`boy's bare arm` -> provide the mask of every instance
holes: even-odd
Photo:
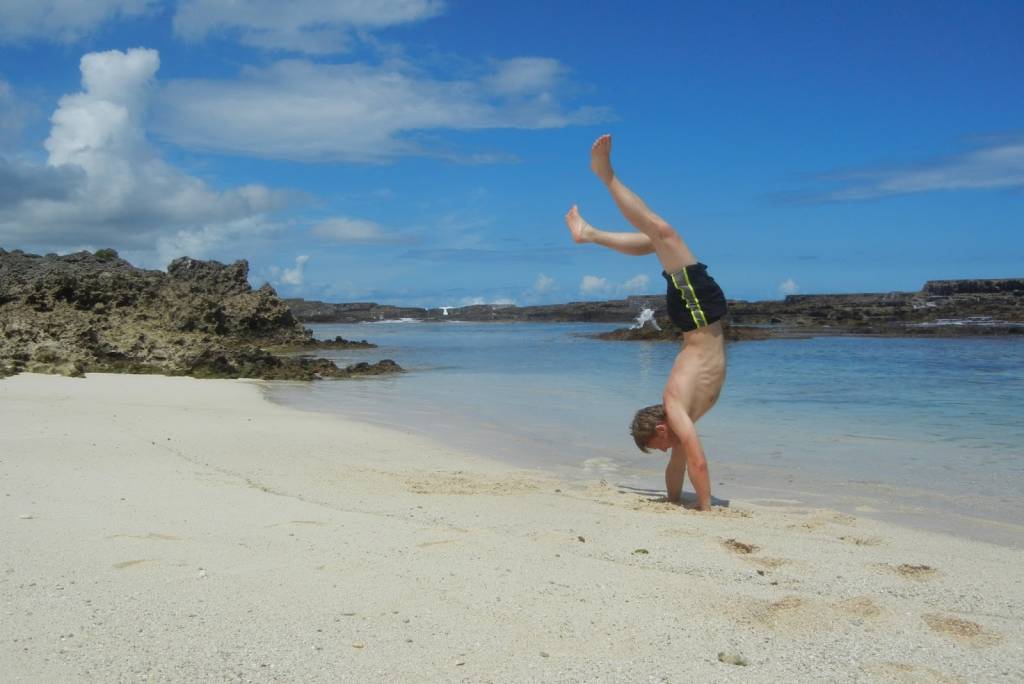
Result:
[[[670,459],[666,467],[665,476],[667,498],[670,502],[679,503],[681,499],[681,495],[686,472],[686,459],[685,452],[679,448],[673,448]]]
[[[689,473],[689,477],[697,495],[699,509],[705,511],[711,509],[711,502],[710,481],[705,454],[694,425],[687,413],[678,402],[666,396],[664,404],[668,426],[680,441],[680,446],[685,456],[685,466]]]

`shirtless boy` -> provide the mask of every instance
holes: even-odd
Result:
[[[614,172],[610,163],[611,135],[603,135],[592,145],[590,167],[606,186],[622,214],[639,232],[608,232],[593,227],[584,220],[574,204],[565,218],[575,242],[598,244],[628,255],[639,256],[655,253],[660,261],[668,284],[667,303],[670,320],[683,331],[683,345],[674,362],[663,393],[663,403],[640,409],[632,421],[631,432],[638,447],[645,452],[651,449],[672,452],[665,473],[667,496],[671,502],[679,502],[686,472],[695,490],[700,510],[711,510],[710,480],[704,451],[694,425],[717,401],[725,378],[725,354],[723,333],[720,320],[726,313],[726,301],[721,289],[707,273],[707,267],[699,262],[676,231],[621,182]]]

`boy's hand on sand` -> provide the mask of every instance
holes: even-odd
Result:
[[[699,502],[689,501],[681,497],[673,500],[667,496],[663,496],[652,500],[657,503],[667,503],[676,505],[690,511],[701,512],[712,512],[715,507],[709,504],[705,507],[700,506]]]
[[[591,170],[606,184],[610,183],[614,177],[614,173],[610,162],[611,142],[611,135],[605,134],[597,139],[592,146],[591,155]]]

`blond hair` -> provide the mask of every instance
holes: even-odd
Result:
[[[663,404],[658,404],[642,408],[637,411],[631,424],[630,431],[638,448],[645,453],[650,452],[646,444],[655,434],[657,425],[667,423]]]

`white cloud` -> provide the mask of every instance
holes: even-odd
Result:
[[[168,140],[188,148],[279,159],[378,162],[406,155],[453,156],[449,152],[427,149],[409,136],[418,131],[508,128],[531,129],[553,128],[596,122],[606,115],[602,110],[588,107],[570,110],[558,99],[552,78],[522,77],[513,96],[494,92],[491,80],[508,81],[507,63],[497,63],[495,72],[468,80],[447,80],[432,78],[407,65],[319,64],[301,60],[284,60],[263,68],[247,68],[237,80],[178,80],[167,85],[155,110],[157,130]]]
[[[787,279],[778,285],[778,291],[784,295],[789,295],[799,293],[799,287],[795,281],[791,278]]]
[[[555,285],[555,279],[540,273],[537,277],[536,281],[532,287],[532,291],[536,293],[544,293],[552,289]]]
[[[274,267],[271,268],[272,273],[280,273],[280,283],[288,285],[299,286],[303,284],[304,276],[304,268],[310,257],[307,255],[301,255],[295,258],[295,266],[290,269],[278,269]]]
[[[48,153],[47,166],[0,165],[0,173],[20,179],[24,192],[0,202],[0,243],[37,245],[56,250],[73,245],[111,246],[140,254],[148,265],[165,265],[154,260],[184,254],[200,256],[227,240],[272,230],[269,213],[287,203],[287,194],[254,184],[218,193],[201,180],[185,174],[163,161],[147,140],[143,124],[151,88],[160,60],[155,50],[135,49],[86,54],[81,61],[83,91],[62,97],[52,117],[52,129],[44,145]],[[41,193],[33,179],[49,179],[58,185],[49,195]]]
[[[626,294],[646,294],[650,284],[650,278],[646,275],[638,275],[622,284],[622,292]]]
[[[622,283],[613,283],[602,277],[591,275],[586,275],[581,279],[580,288],[580,294],[590,296],[624,296],[634,294],[645,294],[650,282],[647,275],[638,275]]]
[[[830,191],[799,198],[804,201],[817,202],[839,202],[864,200],[890,196],[939,191],[1024,187],[1024,138],[1004,141],[961,154],[910,167],[840,173],[824,177],[824,180],[844,183],[845,187]]]
[[[581,294],[587,295],[602,294],[606,294],[610,291],[611,287],[607,279],[601,277],[590,275],[584,275],[581,280],[580,289]]]
[[[225,32],[237,37],[241,43],[254,47],[286,50],[311,54],[328,54],[346,51],[350,48],[354,31],[369,30],[423,20],[438,15],[445,5],[439,0],[340,0],[325,1],[316,0],[181,0],[173,21],[175,33],[187,39],[200,40],[212,33]]]
[[[30,40],[42,40],[63,43],[73,43],[112,19],[143,15],[160,4],[155,0],[5,0],[0,3],[0,43],[18,43]]]
[[[310,231],[314,236],[329,241],[341,243],[382,243],[393,242],[398,239],[396,235],[385,232],[378,224],[367,220],[343,217],[335,217],[315,224]]]
[[[550,58],[522,57],[499,62],[493,74],[483,79],[483,83],[498,94],[509,95],[531,94],[550,90],[557,86],[567,70],[559,61]]]

